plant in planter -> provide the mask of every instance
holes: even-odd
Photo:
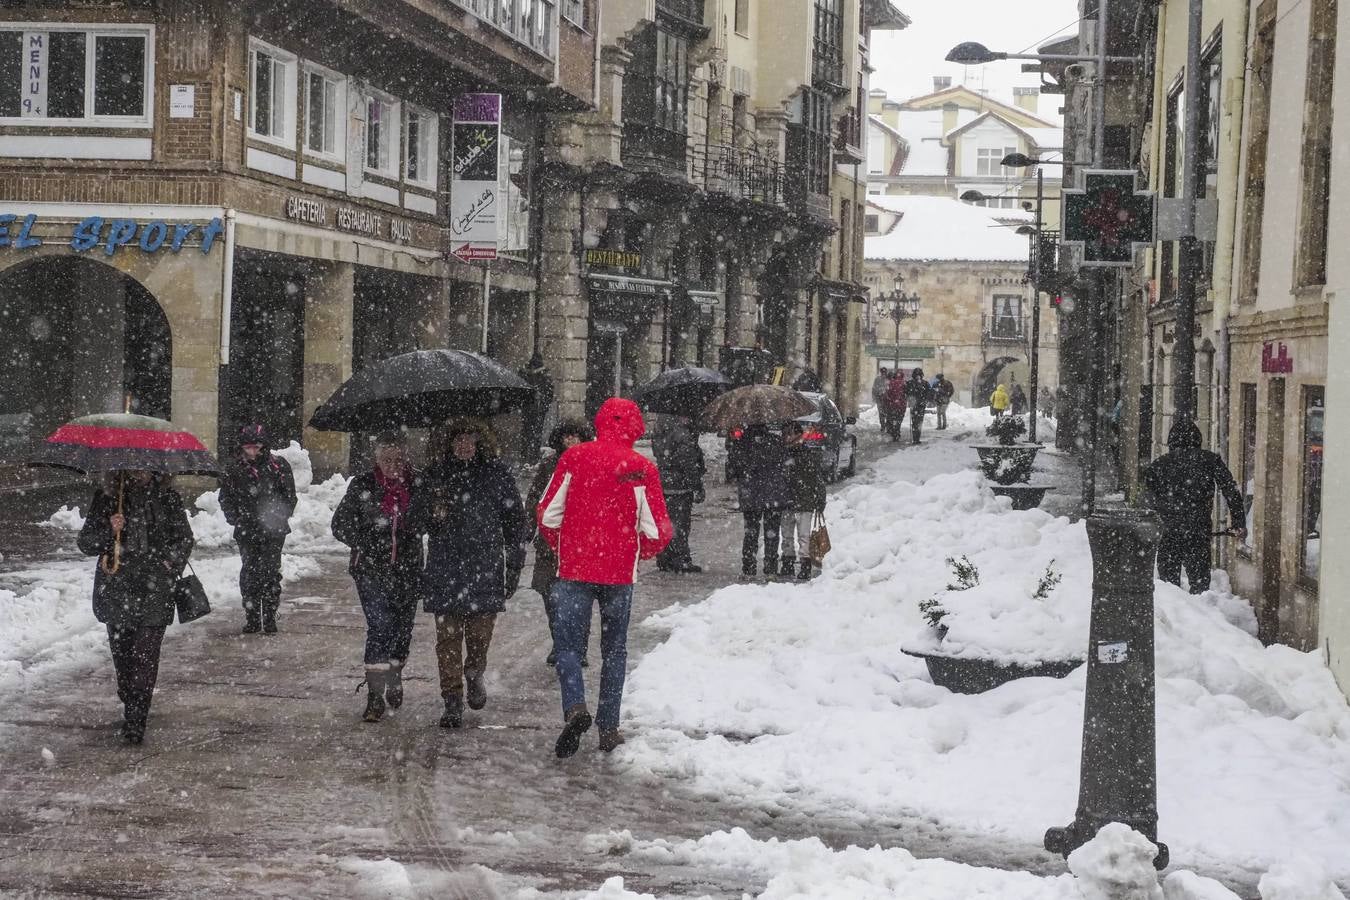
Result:
[[[952,568],[956,583],[948,583],[947,588],[948,592],[969,590],[980,583],[979,571],[975,564],[964,555],[959,558],[947,557],[945,562]],[[940,641],[947,631],[941,620],[948,614],[942,598],[935,596],[919,602],[919,610],[937,634]]]
[[[1001,446],[1014,446],[1019,438],[1027,432],[1027,426],[1025,420],[1020,417],[1012,416],[1001,416],[995,418],[991,424],[986,428],[986,434],[996,439]]]

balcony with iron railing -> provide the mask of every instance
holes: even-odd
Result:
[[[1029,320],[1028,316],[1012,315],[983,315],[982,320],[982,341],[986,343],[994,343],[1017,344],[1025,343],[1029,338]]]
[[[777,159],[743,148],[695,141],[691,141],[688,151],[691,180],[710,195],[721,195],[737,201],[746,201],[776,206],[784,206],[786,190],[784,167]]]

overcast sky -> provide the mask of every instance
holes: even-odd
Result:
[[[933,75],[952,75],[953,84],[964,83],[973,88],[987,87],[996,99],[1009,101],[1013,85],[1038,85],[1039,75],[1022,73],[1020,61],[1003,61],[983,66],[964,67],[943,61],[950,48],[963,41],[979,41],[994,50],[1012,52],[1033,52],[1050,37],[1076,33],[1078,0],[899,0],[892,2],[913,20],[910,28],[897,32],[877,32],[870,59],[876,70],[871,79],[872,89],[884,88],[892,98],[903,99],[931,92]],[[1040,108],[1054,117],[1061,98],[1057,96],[1044,99]]]

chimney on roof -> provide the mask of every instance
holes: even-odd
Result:
[[[1014,104],[1034,115],[1038,115],[1038,108],[1040,91],[1039,87],[1033,86],[1029,87],[1013,87]]]
[[[941,75],[943,76],[933,76],[933,85],[934,93],[948,89],[952,86],[952,76]]]

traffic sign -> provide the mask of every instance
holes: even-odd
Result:
[[[1083,185],[1081,189],[1063,191],[1064,203],[1063,243],[1081,244],[1083,248],[1082,265],[1086,267],[1127,267],[1133,264],[1134,251],[1138,246],[1151,244],[1154,239],[1155,204],[1153,193],[1136,191],[1136,173],[1132,170],[1088,170],[1083,173]]]
[[[483,244],[465,243],[451,251],[453,255],[464,262],[474,262],[494,260],[498,258],[498,251],[496,246],[492,244]]]

